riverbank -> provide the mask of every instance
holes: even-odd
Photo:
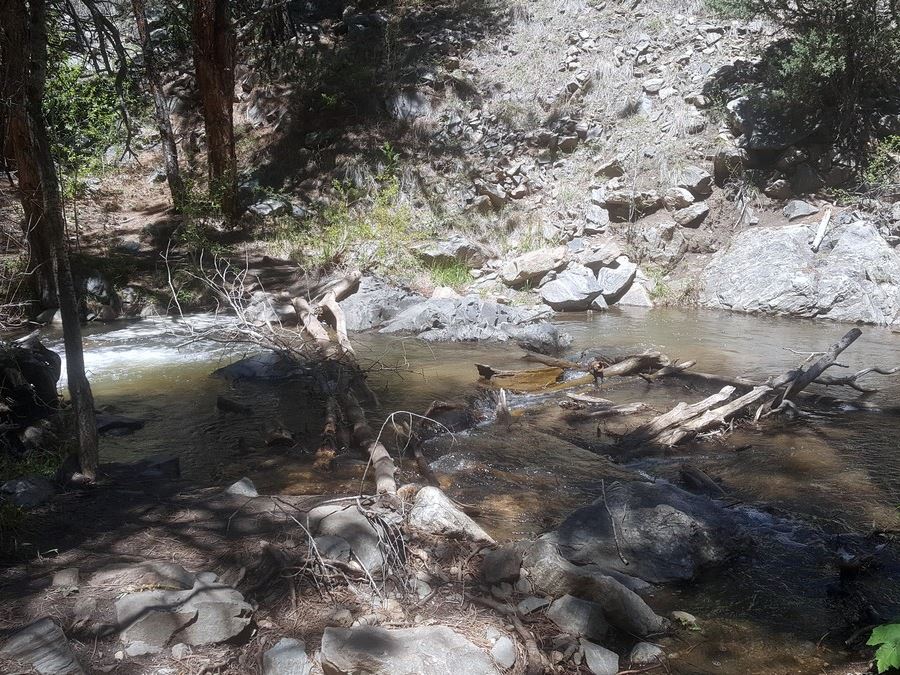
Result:
[[[891,527],[896,487],[881,467],[890,466],[894,418],[871,412],[820,413],[814,420],[759,430],[742,428],[726,444],[704,439],[672,453],[645,451],[604,459],[621,426],[606,421],[601,438],[595,422],[572,425],[553,398],[512,395],[513,424],[509,431],[489,422],[494,405],[478,387],[473,362],[488,362],[498,368],[520,369],[519,351],[510,345],[431,345],[387,335],[363,334],[354,337],[359,356],[405,367],[371,372],[371,380],[383,403],[371,418],[375,427],[393,410],[424,411],[434,399],[460,399],[486,421],[476,430],[436,440],[423,450],[448,495],[472,507],[474,520],[499,542],[527,541],[557,528],[573,510],[590,504],[627,475],[660,477],[681,486],[680,465],[690,463],[713,477],[725,491],[726,510],[748,531],[751,545],[717,572],[709,568],[688,584],[656,585],[645,598],[656,614],[668,618],[675,609],[693,614],[702,628],[662,640],[674,672],[703,672],[719,661],[733,672],[816,672],[849,658],[840,644],[860,617],[857,597],[873,598],[880,612],[894,601],[883,575],[890,573],[894,551],[858,582],[863,594],[835,595],[829,588],[840,588],[835,550],[857,545],[855,535]],[[177,449],[187,481],[170,483],[182,496],[169,497],[136,498],[132,493],[155,489],[169,481],[109,486],[138,504],[125,529],[113,528],[80,551],[48,530],[41,550],[59,549],[27,569],[28,578],[49,580],[52,570],[72,564],[72,556],[83,555],[87,578],[105,557],[96,552],[108,549],[134,555],[135,546],[168,547],[164,529],[178,526],[180,516],[246,474],[262,493],[304,500],[358,493],[364,467],[351,456],[340,459],[330,475],[313,470],[311,453],[318,441],[316,405],[297,405],[307,400],[303,390],[287,382],[229,382],[207,377],[222,355],[195,345],[175,349],[183,340],[156,322],[88,336],[89,367],[93,368],[98,401],[147,423],[131,436],[104,439],[103,456],[125,457]],[[658,344],[672,354],[730,374],[760,377],[789,368],[803,358],[782,348],[818,350],[834,336],[834,324],[751,318],[742,315],[656,309],[618,311],[558,326],[575,339],[570,355],[590,346],[621,355]],[[651,386],[637,378],[621,383],[606,382],[601,395],[621,404],[641,400],[661,412],[678,400],[699,400],[705,393],[663,381]],[[435,608],[418,609],[396,626],[414,626],[415,613],[438,612],[431,618],[451,626],[491,624],[500,619],[495,612],[459,614],[454,587],[442,587]],[[846,357],[851,368],[891,358],[893,334],[872,329]],[[228,566],[216,562],[225,552],[197,537],[197,549],[177,561],[190,571],[224,574]],[[47,512],[51,520],[71,511],[71,523],[95,520],[81,505],[104,508],[99,497],[65,494]],[[288,624],[274,622],[284,636],[301,637],[312,655],[319,639],[312,628],[308,639],[292,618]],[[280,534],[257,534],[254,540],[304,542],[293,522]],[[217,397],[225,396],[250,408],[249,416],[216,410]],[[274,426],[286,427],[295,439],[283,448],[265,443]],[[38,611],[54,591],[32,587],[29,607]],[[422,480],[410,458],[401,464],[400,482]],[[151,367],[141,370],[125,358],[138,344]],[[200,657],[217,663],[235,652],[199,649]],[[886,377],[884,390],[869,402],[890,401],[896,384]],[[567,651],[553,646],[556,628],[541,645],[548,657]],[[104,659],[125,648],[114,636],[105,641]],[[486,654],[492,646],[488,638],[462,631]],[[481,580],[476,554],[466,589]],[[609,645],[625,659],[632,644],[612,641]],[[352,619],[380,610],[352,604]],[[318,591],[311,589],[300,606],[317,607]],[[283,636],[261,630],[260,648]],[[155,662],[147,657],[127,658],[133,669]],[[512,626],[497,628],[518,645],[521,640]],[[281,612],[260,602],[262,618]],[[204,520],[221,526],[225,511]],[[845,665],[828,672],[863,672]],[[200,491],[190,486],[199,480],[212,486]],[[826,631],[833,636],[814,646]],[[379,619],[394,627],[387,613]]]

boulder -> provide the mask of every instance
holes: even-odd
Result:
[[[601,163],[595,171],[595,176],[601,176],[609,178],[621,177],[625,174],[625,170],[623,162],[620,158],[614,158]]]
[[[457,507],[453,503],[438,487],[428,486],[419,490],[409,514],[409,525],[430,534],[440,535],[455,538],[493,543],[493,539],[474,521]]]
[[[570,263],[568,267],[557,275],[555,279],[541,286],[540,293],[542,300],[556,311],[580,311],[589,309],[593,301],[604,290],[591,269],[576,263]]]
[[[747,160],[747,152],[741,148],[732,146],[728,146],[717,151],[713,161],[713,173],[715,184],[721,187],[740,178],[743,175],[744,165]]]
[[[611,220],[617,222],[631,221],[650,214],[662,207],[663,201],[659,193],[653,190],[635,191],[631,188],[625,187],[614,189],[605,189],[603,204],[608,210]]]
[[[585,662],[588,668],[593,675],[616,675],[619,671],[619,658],[616,653],[592,642],[583,639],[579,641],[584,654]]]
[[[635,251],[642,262],[648,260],[666,271],[671,270],[683,257],[687,251],[687,241],[684,234],[674,221],[665,221],[660,223],[644,225],[638,224],[633,245]]]
[[[610,218],[608,210],[600,205],[592,203],[586,207],[585,217],[584,234],[589,235],[599,234],[605,232],[610,223]]]
[[[577,598],[571,595],[566,594],[553,602],[547,612],[547,616],[562,631],[578,637],[583,636],[598,640],[604,640],[609,627],[602,608],[599,604]]]
[[[0,485],[0,500],[7,501],[22,509],[33,509],[47,502],[52,498],[56,491],[52,483],[45,478],[38,476],[26,476],[26,477],[9,480]]]
[[[776,200],[782,200],[789,199],[793,194],[793,190],[788,180],[784,179],[776,179],[767,183],[763,191],[766,196]]]
[[[483,559],[481,567],[481,576],[486,584],[491,585],[503,582],[513,583],[519,579],[522,560],[522,552],[513,547],[504,547],[487,552]]]
[[[209,584],[199,581],[189,590],[178,591],[156,590],[127,594],[115,602],[117,622],[122,629],[121,638],[126,644],[139,643],[146,653],[158,652],[177,633],[178,641],[190,645],[203,645],[216,644],[230,640],[244,634],[251,621],[252,608],[238,591],[228,586]]]
[[[360,510],[354,503],[323,504],[310,510],[307,515],[307,529],[316,538],[326,535],[340,538],[348,543],[352,551],[355,561],[372,573],[380,570],[385,561],[381,548],[382,532]]]
[[[788,202],[783,209],[784,216],[790,221],[797,220],[818,213],[819,209],[813,205],[801,200],[794,199]]]
[[[406,309],[425,300],[422,296],[370,276],[364,276],[361,280],[357,291],[340,302],[346,318],[348,331],[361,331],[380,327]]]
[[[672,217],[678,225],[685,227],[696,228],[703,222],[710,212],[709,206],[705,203],[697,203],[685,208],[674,212]]]
[[[271,323],[280,323],[288,325],[296,324],[298,320],[296,310],[288,297],[279,296],[263,291],[255,291],[251,295],[245,311],[245,318],[252,323],[264,324]]]
[[[262,660],[262,675],[311,675],[313,668],[313,663],[307,655],[304,643],[300,640],[289,638],[282,638],[275,646],[264,652]]]
[[[29,665],[35,671],[41,675],[83,675],[84,671],[79,664],[71,647],[62,630],[53,620],[45,617],[12,634],[0,648],[0,657]]]
[[[730,120],[730,124],[735,135],[742,136],[741,146],[753,152],[767,153],[782,150],[812,135],[820,125],[817,113],[800,114],[795,110],[782,105],[773,96],[764,94],[755,94],[751,96],[742,96],[727,102],[726,107]]]
[[[559,269],[563,266],[566,256],[566,247],[560,247],[540,249],[526,253],[515,258],[506,264],[501,270],[500,275],[503,282],[508,286],[517,287],[530,283],[534,285],[538,282],[550,271]]]
[[[491,650],[490,654],[496,664],[505,670],[511,669],[515,665],[517,656],[517,651],[515,643],[507,636],[502,636],[496,641]]]
[[[321,645],[321,664],[325,675],[355,675],[359,673],[370,675],[419,675],[423,673],[434,675],[495,675],[499,672],[488,655],[469,640],[445,626],[433,626],[390,630],[376,627],[363,626],[347,629],[330,627],[325,629]]]
[[[622,254],[621,248],[613,241],[605,241],[598,244],[587,243],[583,249],[578,253],[577,262],[596,272],[601,268],[612,265]]]
[[[815,233],[815,225],[796,225],[748,230],[737,233],[727,248],[715,254],[700,276],[698,301],[704,306],[739,311],[890,325],[900,322],[900,256],[883,238],[871,222],[861,220],[851,222],[839,217],[831,226],[818,252],[814,254],[809,244]]]
[[[545,597],[529,596],[520,601],[517,605],[517,611],[523,616],[544,608],[549,606],[552,601],[550,598]]]
[[[440,265],[463,264],[470,267],[482,267],[492,256],[491,252],[482,244],[468,237],[461,235],[454,235],[446,239],[428,242],[419,245],[414,248],[416,255],[426,263],[433,265]]]
[[[703,199],[709,196],[712,192],[713,178],[709,172],[697,166],[686,166],[679,173],[677,181],[677,187],[688,190],[696,199]]]
[[[637,265],[633,263],[625,256],[620,256],[614,264],[599,270],[597,280],[602,289],[602,296],[606,302],[612,304],[624,295],[631,285],[637,272]]]
[[[687,189],[679,187],[673,187],[666,191],[663,197],[664,204],[668,210],[672,211],[686,208],[694,203],[695,199],[693,194]]]
[[[636,278],[635,282],[631,285],[624,295],[616,302],[620,306],[624,306],[643,307],[650,308],[654,307],[654,303],[646,286],[647,281]]]
[[[617,484],[613,490],[607,490],[607,499],[597,501],[570,514],[556,530],[544,536],[545,540],[558,546],[563,556],[576,563],[589,563],[637,577],[653,583],[660,583],[692,579],[705,567],[723,563],[741,549],[740,527],[736,516],[711,499],[689,493],[667,483],[631,481]],[[616,536],[612,524],[614,519],[618,533],[625,532],[627,536]],[[622,558],[629,561],[628,566],[622,562]]]

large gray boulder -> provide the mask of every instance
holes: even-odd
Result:
[[[415,528],[431,534],[463,539],[493,543],[493,538],[468,516],[464,513],[437,487],[428,486],[419,490],[409,514],[409,524]]]
[[[362,277],[357,291],[340,302],[346,318],[348,330],[359,331],[378,328],[404,310],[424,300],[422,296],[405,289],[392,285],[374,277]]]
[[[575,263],[570,263],[568,267],[557,275],[555,279],[542,285],[540,289],[540,294],[543,301],[556,311],[580,311],[590,308],[594,300],[604,290],[593,271],[585,266]]]
[[[553,602],[547,611],[547,615],[557,626],[560,630],[578,637],[586,637],[597,640],[604,640],[609,627],[601,606],[593,602],[585,600],[566,594]]]
[[[347,542],[355,560],[371,573],[379,572],[385,561],[381,546],[383,534],[360,510],[355,503],[336,503],[322,505],[311,509],[307,515],[307,528],[317,541],[323,536],[337,537]]]
[[[633,248],[641,261],[649,261],[667,271],[673,268],[684,256],[687,251],[687,241],[682,231],[675,222],[669,221],[647,225],[638,224]]]
[[[693,579],[702,568],[724,562],[740,549],[740,529],[735,515],[709,498],[691,494],[667,483],[632,481],[607,486],[606,499],[601,499],[570,514],[557,529],[541,538],[558,546],[564,558],[576,563],[588,563],[657,583]]]
[[[276,645],[263,653],[262,675],[311,675],[313,664],[306,653],[304,642],[290,638],[282,638]]]
[[[469,267],[481,267],[491,258],[491,252],[483,244],[463,235],[456,234],[446,239],[424,243],[416,246],[414,250],[417,256],[428,264],[437,265],[463,264]]]
[[[637,265],[632,262],[625,256],[621,256],[611,265],[600,269],[597,278],[604,300],[611,304],[619,300],[628,290],[631,286],[637,273]]]
[[[546,248],[528,252],[515,258],[507,263],[501,270],[500,275],[503,282],[509,286],[519,287],[529,283],[536,285],[549,271],[559,269],[564,265],[566,257],[566,248],[561,246],[553,248]]]
[[[72,649],[60,627],[51,619],[45,617],[14,633],[0,648],[0,658],[15,661],[29,666],[40,675],[83,675],[84,671],[79,664]]]
[[[325,675],[356,675],[362,673],[369,675],[461,675],[495,675],[499,672],[488,655],[469,640],[445,626],[434,626],[391,630],[366,626],[347,629],[330,627],[325,629],[321,645],[321,664]]]
[[[743,231],[737,234],[726,249],[714,255],[700,277],[699,303],[706,306],[744,312],[819,318],[886,325],[897,324],[900,319],[900,257],[883,238],[871,222],[861,220],[846,222],[839,218],[827,235],[817,254],[812,251],[810,242],[814,236],[815,225],[794,225]]]

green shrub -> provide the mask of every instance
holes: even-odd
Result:
[[[468,267],[457,261],[441,264],[434,264],[428,267],[428,271],[433,283],[437,286],[447,286],[456,289],[461,289],[473,281]]]
[[[870,637],[866,644],[870,646],[878,646],[875,655],[876,664],[879,674],[891,669],[900,669],[900,623],[880,625],[874,628]]]
[[[876,142],[869,156],[864,176],[866,187],[870,190],[875,191],[900,184],[900,135],[893,135]]]

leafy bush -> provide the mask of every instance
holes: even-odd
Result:
[[[468,267],[457,261],[446,264],[435,264],[429,267],[428,271],[435,286],[447,286],[456,289],[462,288],[467,285],[473,280]]]
[[[869,157],[869,161],[864,175],[866,186],[871,190],[877,191],[892,186],[900,185],[900,135],[893,135],[879,141],[875,144]]]
[[[875,628],[866,644],[870,646],[878,646],[875,656],[878,672],[882,673],[890,669],[900,669],[900,623],[880,625]]]

